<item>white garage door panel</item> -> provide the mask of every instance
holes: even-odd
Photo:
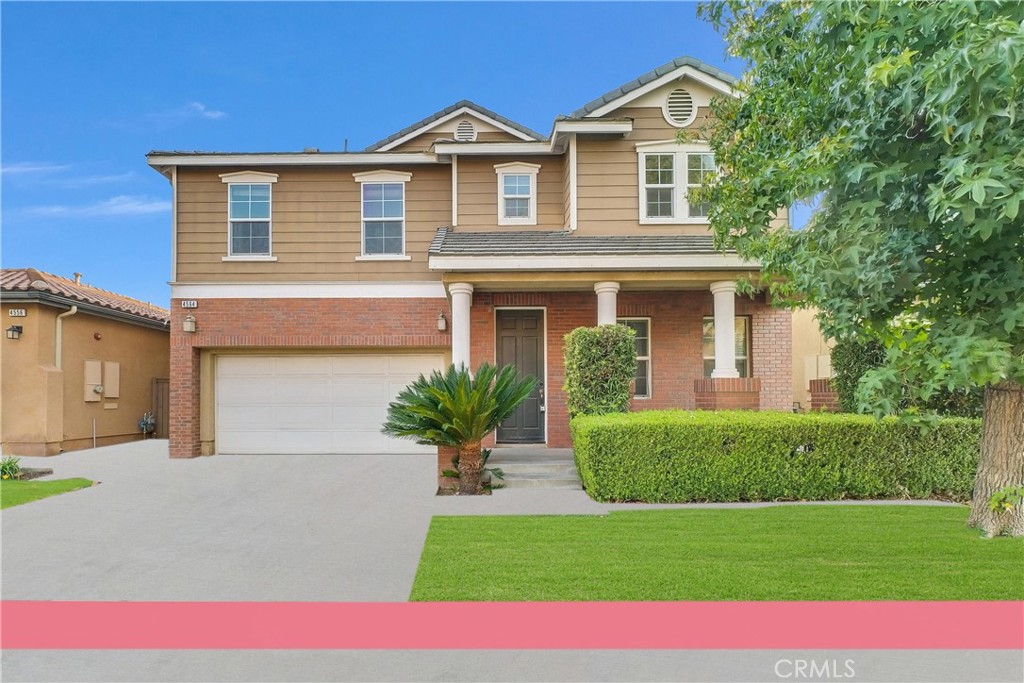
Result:
[[[307,356],[219,356],[217,363],[216,399],[217,403],[216,428],[217,450],[222,453],[432,453],[436,449],[417,445],[414,441],[391,439],[379,433],[386,414],[387,406],[399,392],[420,375],[442,367],[443,355],[424,355],[374,354],[370,355]]]

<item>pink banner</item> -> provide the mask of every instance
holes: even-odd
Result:
[[[379,603],[211,602],[74,602],[2,601],[0,607],[2,649],[840,649],[1024,649],[1024,602],[803,602]]]

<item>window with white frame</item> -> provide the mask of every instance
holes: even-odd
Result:
[[[378,171],[353,174],[361,186],[362,258],[406,258],[405,253],[405,184],[411,178],[411,174],[391,171]]]
[[[705,145],[694,144],[682,145],[674,143],[641,143],[638,148],[639,183],[640,187],[639,218],[641,223],[652,224],[707,223],[708,204],[688,201],[692,191],[715,177],[716,171],[713,155]]]
[[[750,377],[750,318],[746,316],[735,316],[735,347],[736,369],[740,377]],[[715,326],[713,317],[703,317],[702,347],[703,359],[703,377],[711,377],[715,366]]]
[[[271,219],[272,213],[271,188],[278,175],[259,172],[238,172],[220,175],[223,182],[228,185],[228,259],[249,260],[271,260]]]
[[[650,318],[621,318],[616,322],[634,330],[635,334],[635,345],[638,363],[634,387],[634,398],[650,398],[652,389],[651,352]]]
[[[498,200],[498,225],[537,225],[537,178],[540,166],[535,164],[517,163],[496,165]]]

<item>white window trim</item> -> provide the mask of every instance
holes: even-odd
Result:
[[[254,171],[241,171],[218,175],[224,184],[228,185],[227,247],[227,255],[220,260],[225,261],[273,262],[278,260],[273,254],[273,188],[270,186],[269,215],[267,220],[268,226],[268,252],[264,254],[233,254],[232,249],[232,235],[231,230],[232,222],[230,210],[231,185],[242,185],[267,184],[272,186],[278,179],[278,174]]]
[[[538,190],[537,179],[541,165],[519,162],[510,163],[498,164],[494,166],[497,177],[497,222],[498,226],[537,225],[537,200]],[[529,197],[529,215],[525,217],[505,217],[504,179],[506,175],[530,175],[531,191]]]
[[[356,261],[409,261],[412,257],[406,254],[406,199],[405,184],[411,180],[412,173],[387,170],[379,170],[353,173],[353,177],[360,185],[359,195],[360,213],[360,255],[355,257]],[[366,218],[363,213],[365,208],[363,196],[364,184],[402,184],[402,215],[400,219],[402,224],[402,252],[398,254],[365,254],[365,232]],[[389,217],[392,221],[396,217]]]
[[[712,154],[710,147],[707,143],[694,143],[680,144],[674,141],[658,141],[647,143],[636,144],[638,159],[638,218],[640,225],[708,225],[707,217],[691,218],[687,216],[689,207],[688,196],[686,156],[690,154]],[[673,217],[646,217],[646,183],[645,172],[646,158],[647,154],[656,155],[674,154],[673,165],[674,187],[673,202]]]
[[[653,342],[652,323],[650,317],[644,317],[633,316],[617,318],[617,323],[634,322],[645,322],[647,326],[648,354],[644,357],[638,356],[638,360],[647,360],[647,387],[648,393],[645,395],[634,395],[633,398],[640,400],[650,400],[653,396],[653,364],[652,360],[653,348]]]
[[[745,356],[736,355],[734,360],[746,359],[747,375],[740,375],[741,378],[748,378],[753,377],[752,357],[753,331],[753,316],[749,315],[737,315],[733,318],[746,320],[746,332],[747,336],[745,348]],[[704,356],[702,347],[702,363],[701,374],[705,378],[703,367],[705,361],[714,361],[716,356]],[[703,324],[709,320],[714,324],[714,315],[707,315],[702,317],[701,324],[703,338]]]

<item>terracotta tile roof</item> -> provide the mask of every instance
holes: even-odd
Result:
[[[39,291],[67,299],[69,303],[82,302],[160,322],[170,322],[170,312],[166,309],[145,302],[91,286],[31,268],[0,270],[0,292],[22,292]]]

